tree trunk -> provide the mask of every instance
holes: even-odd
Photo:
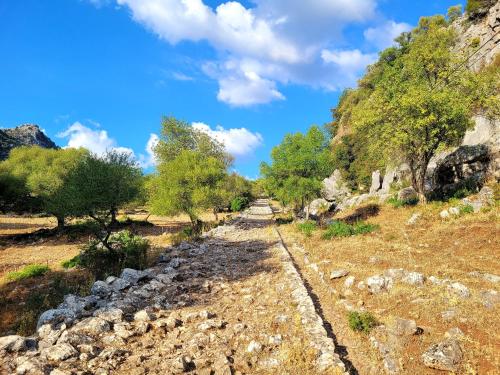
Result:
[[[215,217],[215,221],[216,221],[220,220],[218,218],[218,211],[215,207],[213,210],[213,213]]]
[[[58,216],[57,219],[57,228],[58,230],[62,230],[64,228],[65,224],[65,217],[63,216]]]
[[[309,220],[310,213],[309,210],[309,205],[307,205],[305,206],[306,218],[305,217],[306,221]]]
[[[111,209],[110,214],[111,212],[111,223],[109,224],[114,225],[118,224],[117,223],[116,214],[116,209]]]

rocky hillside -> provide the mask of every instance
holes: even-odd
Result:
[[[34,145],[46,148],[57,148],[58,146],[49,138],[43,132],[38,125],[30,124],[25,124],[14,128],[0,129],[0,160],[5,160],[8,156],[11,149],[21,146],[32,146]]]

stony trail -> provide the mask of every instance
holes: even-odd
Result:
[[[0,339],[0,367],[5,374],[176,374],[180,373],[203,374],[327,374],[346,373],[345,366],[336,353],[337,349],[291,259],[273,226],[272,211],[266,200],[259,200],[238,218],[205,234],[201,241],[168,248],[155,266],[144,271],[126,269],[120,277],[110,277],[105,281],[97,281],[92,288],[92,295],[86,297],[66,296],[65,302],[56,309],[47,311],[40,317],[38,333],[30,339],[12,335]]]

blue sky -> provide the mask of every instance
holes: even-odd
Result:
[[[231,2],[200,0],[1,0],[0,8],[0,127],[11,127],[24,123],[38,123],[54,141],[62,146],[85,146],[98,153],[111,148],[130,149],[147,170],[152,170],[154,163],[150,151],[160,129],[161,116],[170,115],[185,120],[223,142],[236,157],[235,168],[241,175],[257,177],[260,161],[269,159],[270,150],[289,132],[304,131],[312,124],[324,124],[331,119],[330,109],[335,106],[342,89],[353,85],[379,51],[390,44],[392,37],[416,24],[420,16],[442,13],[459,1],[331,0],[262,0]]]

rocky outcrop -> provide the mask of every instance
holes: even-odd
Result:
[[[39,146],[45,148],[50,148],[55,149],[59,147],[49,138],[45,134],[37,125],[29,124],[25,124],[14,128],[0,129],[0,160],[5,160],[8,156],[11,149],[21,146]]]
[[[480,187],[484,182],[488,174],[490,163],[490,150],[488,146],[483,144],[479,144],[474,146],[461,146],[455,151],[444,158],[437,166],[432,177],[434,190],[442,194],[447,195],[461,187]]]
[[[328,201],[333,202],[339,202],[351,195],[346,183],[343,179],[340,171],[337,168],[330,177],[323,180],[322,185],[322,197]]]

